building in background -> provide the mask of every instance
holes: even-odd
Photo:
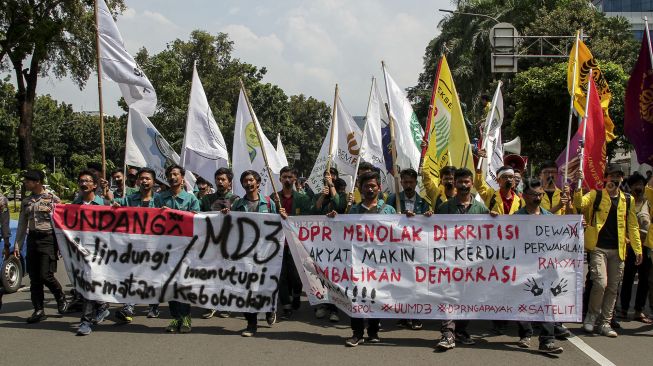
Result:
[[[641,40],[645,27],[643,18],[647,15],[649,22],[653,21],[653,0],[593,0],[592,2],[597,8],[608,16],[624,16],[630,23],[634,36],[639,40]]]

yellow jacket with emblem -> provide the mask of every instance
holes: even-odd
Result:
[[[554,214],[559,215],[563,215],[566,213],[564,204],[556,213],[551,208],[560,204],[561,200],[562,191],[560,189],[556,188],[554,192],[551,201],[546,191],[542,198],[541,204],[540,206]]]
[[[591,250],[595,249],[598,239],[598,234],[604,225],[609,213],[610,208],[612,204],[608,191],[604,189],[601,195],[601,200],[596,213],[592,213],[597,193],[595,189],[584,195],[578,190],[574,194],[574,206],[580,209],[588,224],[585,230],[585,250]],[[628,235],[631,246],[635,254],[642,254],[642,247],[639,232],[639,228],[636,213],[634,197],[629,196],[631,201],[629,211],[626,213],[626,195],[620,191],[619,193],[620,197],[617,209],[617,223],[619,243],[619,255],[621,260],[625,260],[626,248],[626,232]]]
[[[445,193],[444,187],[439,184],[439,179],[429,174],[422,174],[422,181],[424,186],[424,190],[420,193],[427,201],[430,205],[433,211],[436,211],[438,207],[438,199],[440,204],[446,203],[448,199]]]
[[[525,205],[522,199],[515,192],[513,201],[509,212],[504,212],[503,200],[499,191],[492,188],[486,183],[482,174],[477,172],[474,179],[474,186],[488,208],[491,211],[497,212],[499,214],[512,214]]]

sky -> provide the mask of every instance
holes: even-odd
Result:
[[[449,0],[422,1],[418,0],[313,0],[309,1],[287,0],[272,1],[232,0],[124,0],[128,9],[117,17],[117,24],[122,34],[126,48],[133,56],[143,46],[151,55],[165,49],[167,43],[177,39],[188,40],[191,30],[200,29],[211,33],[226,32],[235,43],[233,56],[245,62],[261,67],[265,66],[268,72],[263,80],[280,86],[289,96],[302,93],[332,104],[335,83],[339,84],[341,99],[353,115],[365,115],[371,80],[374,75],[382,82],[381,60],[385,61],[388,71],[402,88],[414,86],[423,67],[424,52],[429,41],[439,33],[437,25],[445,13],[438,12],[438,8],[453,9]],[[77,111],[98,111],[98,103],[96,78],[95,73],[81,92],[71,80],[48,77],[39,79],[38,94],[51,94],[54,98],[72,104]],[[103,81],[104,110],[107,115],[119,115],[123,113],[117,104],[121,92],[112,81]],[[203,70],[198,70],[201,79]]]

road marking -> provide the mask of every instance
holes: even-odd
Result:
[[[597,351],[591,347],[577,336],[573,335],[574,336],[568,338],[568,341],[574,345],[584,353],[595,361],[599,364],[605,366],[616,366],[615,364],[602,355]]]

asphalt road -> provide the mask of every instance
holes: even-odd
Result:
[[[149,319],[145,317],[146,307],[138,307],[139,314],[131,324],[118,324],[113,321],[113,305],[111,318],[95,328],[91,335],[84,337],[75,336],[80,313],[61,315],[56,314],[56,304],[51,294],[46,291],[46,312],[50,315],[46,321],[36,324],[26,324],[25,320],[32,312],[29,291],[22,291],[5,296],[0,314],[0,362],[4,365],[78,365],[99,364],[125,365],[224,364],[255,365],[348,365],[352,364],[415,365],[432,365],[438,363],[462,365],[594,365],[598,364],[639,365],[650,364],[653,341],[653,326],[633,321],[622,322],[623,328],[616,339],[584,334],[578,324],[566,324],[578,336],[566,341],[558,341],[564,348],[564,354],[549,356],[538,353],[536,336],[531,349],[517,348],[517,326],[511,324],[508,335],[491,335],[491,321],[474,321],[469,329],[478,344],[472,346],[460,346],[445,353],[435,352],[434,347],[439,336],[439,321],[425,321],[423,330],[415,331],[397,327],[394,320],[382,320],[381,343],[348,348],[344,347],[344,339],[350,336],[349,321],[344,315],[337,325],[314,318],[312,310],[305,300],[291,321],[282,321],[270,327],[263,321],[255,338],[244,338],[239,335],[246,322],[239,313],[227,319],[200,319],[204,309],[193,309],[193,329],[191,334],[165,334],[163,330],[168,321],[167,306],[162,306],[162,319]],[[62,283],[69,283],[61,262],[58,277]]]

